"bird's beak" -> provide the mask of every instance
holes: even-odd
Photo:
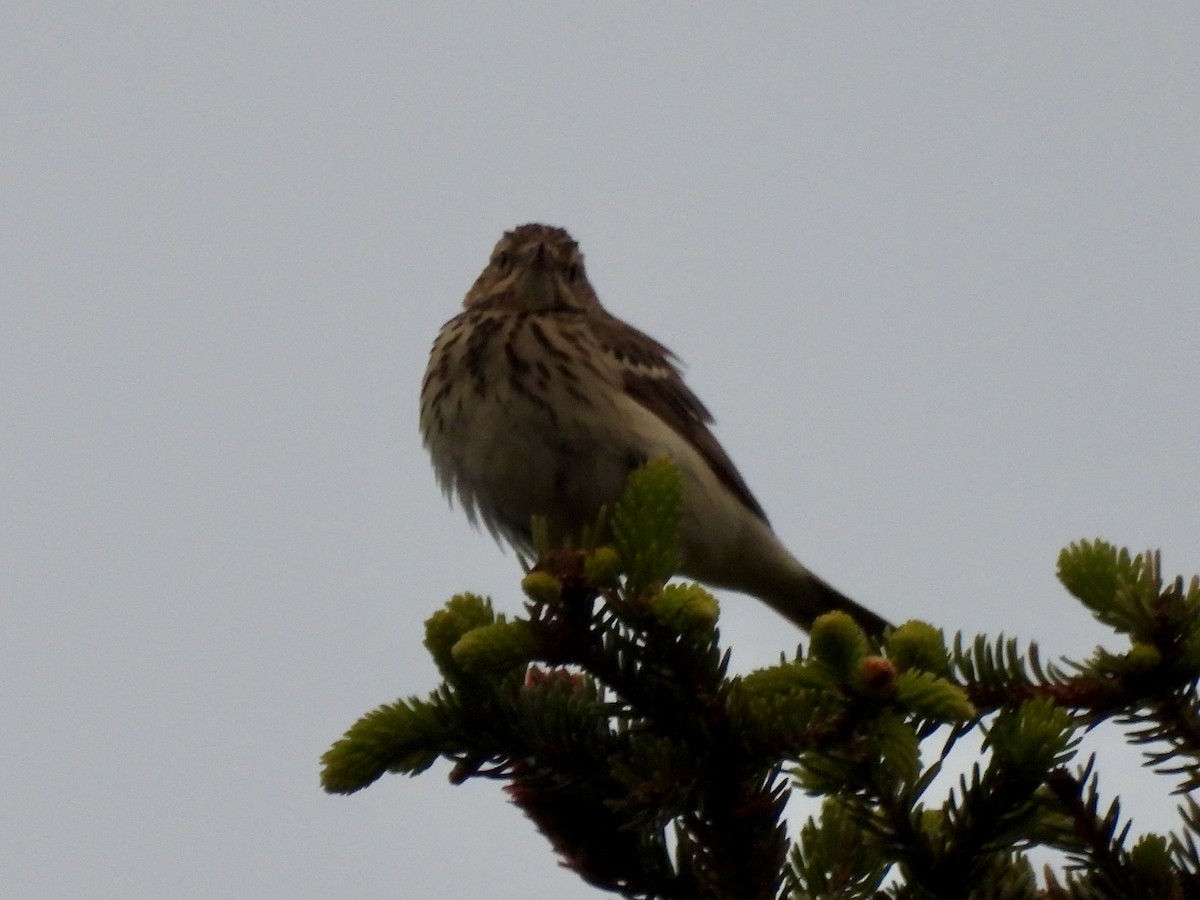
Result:
[[[529,264],[524,270],[521,280],[521,293],[537,308],[551,308],[558,304],[557,283],[552,266],[551,255],[544,244],[536,244],[529,257]]]

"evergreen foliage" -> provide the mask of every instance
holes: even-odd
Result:
[[[655,460],[636,472],[608,524],[613,544],[575,551],[541,547],[537,566],[524,577],[525,615],[510,621],[474,594],[457,595],[427,621],[425,643],[444,681],[426,698],[410,697],[368,712],[324,755],[323,786],[330,792],[351,794],[388,772],[418,774],[442,757],[452,761],[452,781],[481,777],[502,780],[511,799],[533,820],[565,863],[595,886],[631,898],[955,898],[1157,898],[1200,898],[1200,807],[1189,794],[1200,782],[1200,578],[1164,584],[1158,554],[1133,555],[1100,541],[1082,541],[1061,551],[1057,570],[1064,587],[1128,644],[1123,652],[1098,648],[1088,660],[1042,664],[1035,644],[1022,648],[1015,639],[953,638],[922,622],[905,622],[875,647],[847,615],[832,612],[815,622],[808,653],[735,678],[719,641],[716,599],[697,584],[666,584],[674,569],[683,504],[675,467]],[[1104,800],[1093,759],[1076,759],[1082,732],[1111,719],[1183,797],[1175,833],[1133,835],[1116,799]],[[947,794],[930,791],[952,747],[972,731],[983,735],[983,756]],[[791,834],[781,816],[793,788],[823,798],[819,813]],[[1038,845],[1065,852],[1069,866],[1037,877],[1027,852]]]

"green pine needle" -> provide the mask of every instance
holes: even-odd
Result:
[[[677,467],[668,459],[663,458],[649,461],[630,475],[625,492],[613,511],[612,530],[614,541],[631,586],[636,590],[664,583],[677,569],[679,562],[679,534],[683,513],[682,481]]]

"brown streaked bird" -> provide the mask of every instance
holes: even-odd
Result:
[[[531,519],[544,516],[554,538],[577,534],[620,496],[629,473],[648,459],[665,456],[674,460],[682,475],[685,511],[681,532],[681,574],[701,582],[753,595],[805,630],[816,616],[834,609],[849,613],[868,633],[879,638],[890,624],[818,578],[791,555],[774,534],[762,508],[710,430],[712,415],[684,383],[676,358],[666,347],[606,311],[587,279],[579,246],[564,229],[531,223],[505,233],[464,300],[464,311],[445,324],[433,345],[421,392],[420,426],[441,487],[459,498],[468,516],[525,553],[531,549]]]

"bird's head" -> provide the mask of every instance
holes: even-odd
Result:
[[[552,310],[598,310],[600,305],[595,292],[588,281],[578,245],[565,229],[539,224],[525,224],[505,233],[497,243],[487,265],[466,296],[464,306],[469,307],[484,303],[524,312]]]

